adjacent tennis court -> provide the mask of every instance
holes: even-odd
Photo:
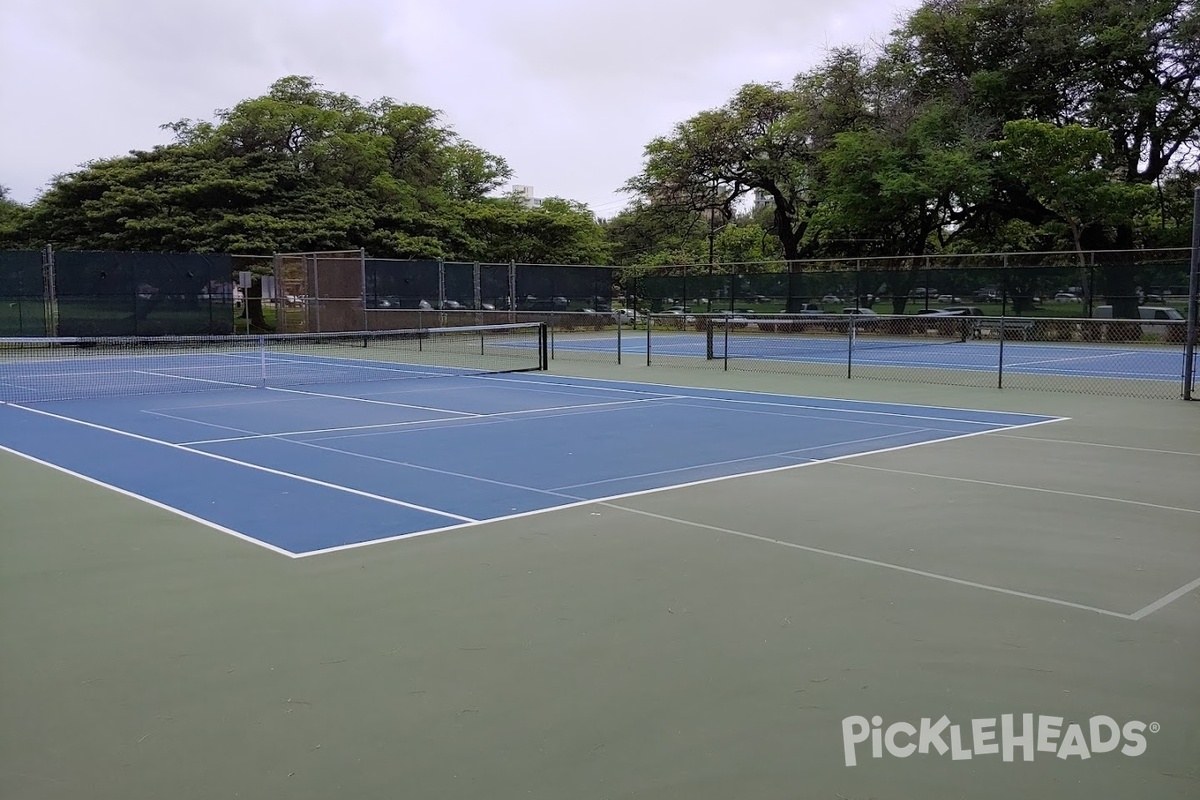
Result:
[[[205,796],[624,797],[1055,797],[1194,796],[1200,575],[1200,435],[1195,404],[646,366],[551,362],[543,326],[518,325],[369,334],[143,340],[7,340],[0,347],[0,473],[5,532],[0,539],[0,660],[13,690],[0,694],[0,789],[12,798],[163,797],[203,784]],[[844,721],[879,717],[881,726],[947,717],[970,743],[973,721],[1025,715],[1083,726],[1098,715],[1147,725],[1142,754],[1094,748],[1087,759],[1031,748],[1032,759],[936,749],[901,757],[864,739],[848,765]]]
[[[995,373],[1001,361],[1006,372],[1016,374],[1116,380],[1162,381],[1179,384],[1186,354],[1182,345],[1141,345],[1130,347],[1101,343],[1054,343],[961,339],[956,336],[934,337],[932,341],[918,337],[860,336],[853,340],[844,335],[802,333],[781,335],[733,330],[727,339],[719,327],[711,332],[653,331],[649,341],[644,331],[625,331],[619,342],[616,332],[557,333],[552,343],[555,353],[616,353],[619,347],[629,358],[663,357],[765,362],[771,361],[845,366],[850,356],[857,366],[868,366],[927,369],[931,367],[956,371]]]

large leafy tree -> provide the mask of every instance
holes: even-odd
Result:
[[[836,134],[854,126],[865,110],[859,84],[862,74],[861,55],[852,49],[834,52],[818,70],[798,76],[791,86],[755,84],[743,86],[725,106],[701,113],[678,125],[670,136],[655,138],[646,148],[644,170],[625,184],[627,190],[650,202],[693,213],[707,209],[720,209],[726,218],[733,218],[735,203],[755,190],[770,198],[773,210],[771,228],[785,259],[790,263],[819,251],[819,239],[813,225],[821,205],[820,153],[831,145]],[[791,310],[801,299],[798,279],[789,280],[788,306]]]
[[[998,141],[1006,123],[1027,119],[1063,127],[1078,125],[1104,132],[1110,145],[1097,149],[1099,161],[1090,181],[1105,171],[1105,184],[1152,185],[1174,170],[1195,165],[1200,134],[1200,13],[1195,0],[928,0],[894,35],[891,47],[911,63],[922,93],[952,99],[976,111]],[[1036,173],[1055,167],[1051,162],[1030,162],[1024,176],[1005,169],[993,172],[992,189],[969,224],[971,237],[985,245],[989,238],[1005,243],[1014,231],[1048,231],[1047,224],[1063,218],[1061,200],[1056,210],[1042,202],[1048,195],[1035,189]],[[1138,216],[1130,211],[1107,225],[1093,224],[1083,229],[1081,243],[1091,248],[1129,248],[1139,244]],[[1135,277],[1132,270],[1118,264],[1106,270],[1106,287],[1113,296],[1115,313],[1136,317]],[[1123,194],[1126,198],[1139,196],[1136,189]]]
[[[1064,126],[1030,120],[1018,120],[1005,123],[1003,140],[1000,144],[1003,167],[1013,180],[1024,183],[1031,195],[1066,227],[1082,267],[1084,233],[1088,228],[1123,225],[1132,220],[1152,202],[1154,193],[1150,186],[1112,180],[1112,175],[1103,165],[1113,152],[1112,140],[1105,132],[1075,124]]]
[[[21,245],[20,236],[20,231],[26,210],[24,206],[11,199],[8,187],[0,185],[0,247],[17,247]]]
[[[171,144],[121,157],[96,161],[59,178],[30,212],[22,227],[30,238],[72,248],[260,253],[365,248],[374,256],[506,260],[511,254],[504,237],[496,236],[495,216],[506,216],[506,225],[545,261],[599,258],[603,251],[583,246],[546,222],[553,212],[524,209],[491,196],[512,174],[504,160],[459,137],[434,109],[384,98],[370,103],[321,88],[312,79],[293,76],[277,81],[266,94],[217,113],[213,121],[180,120],[167,126],[176,139]],[[599,238],[599,226],[576,208],[569,215],[580,236]]]

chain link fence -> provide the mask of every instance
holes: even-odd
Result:
[[[220,333],[380,331],[518,322],[545,322],[552,359],[765,371],[816,376],[1069,391],[1149,397],[1178,397],[1185,365],[1196,363],[1185,320],[1196,303],[1188,285],[1191,250],[1064,253],[983,254],[746,264],[678,265],[655,269],[374,259],[361,250],[253,256],[59,252],[0,252],[0,335],[166,335]]]

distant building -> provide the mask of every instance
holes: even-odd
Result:
[[[757,213],[765,208],[771,207],[774,201],[770,195],[765,190],[759,189],[755,189],[753,196],[753,205],[752,209],[753,213]]]
[[[516,197],[521,204],[526,208],[536,208],[542,205],[544,198],[536,197],[532,186],[524,185],[513,185],[511,192],[512,196]]]

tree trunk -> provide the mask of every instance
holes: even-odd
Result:
[[[245,300],[250,332],[271,332],[271,328],[267,324],[263,313],[262,294],[262,280],[260,276],[254,276],[250,285],[245,291]]]

